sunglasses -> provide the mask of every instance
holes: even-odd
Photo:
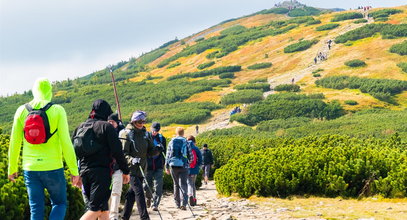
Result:
[[[140,124],[145,124],[146,122],[146,120],[137,120],[139,121],[135,121],[135,123]]]

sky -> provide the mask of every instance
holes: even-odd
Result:
[[[30,90],[35,79],[41,77],[46,77],[53,81],[58,81],[83,76],[104,68],[109,65],[128,60],[132,57],[138,57],[144,52],[148,52],[175,38],[181,39],[229,19],[244,16],[265,9],[272,8],[278,0],[137,0],[64,0],[60,1],[38,0],[0,0],[0,96],[6,96]],[[347,9],[367,5],[375,7],[388,7],[406,5],[406,0],[343,0],[339,1],[323,0],[301,0],[300,2],[309,6],[324,8],[340,8]]]

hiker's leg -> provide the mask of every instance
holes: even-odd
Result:
[[[42,171],[25,171],[23,172],[24,176],[24,180],[26,187],[28,195],[31,215],[31,220],[44,219],[44,202],[45,196],[44,191],[44,187],[40,179],[40,172]]]
[[[154,200],[154,206],[157,207],[159,206],[163,191],[163,169],[159,169],[155,171],[154,176],[154,187],[155,191]]]
[[[111,219],[117,219],[119,218],[119,214],[118,209],[119,209],[120,201],[122,190],[123,181],[122,172],[121,170],[117,170],[113,173],[112,178],[112,191],[110,201],[110,208],[109,206],[110,213],[109,215]]]
[[[93,211],[89,210],[79,219],[82,220],[94,220],[98,218],[100,216],[101,216],[102,211]]]
[[[188,176],[188,169],[183,167],[179,174],[180,176],[180,181],[179,181],[181,189],[182,189],[181,193],[182,197],[182,206],[187,206],[188,200],[187,190],[188,190],[187,182]]]
[[[193,196],[195,199],[196,195],[196,183],[195,185],[196,181],[197,175],[188,175],[188,196]]]
[[[173,167],[172,166],[170,170],[173,181],[174,200],[177,207],[180,207],[180,198],[179,177],[179,168]]]
[[[148,211],[147,210],[146,203],[145,199],[143,186],[142,181],[143,183],[143,178],[141,177],[136,177],[135,175],[134,179],[135,178],[134,184],[131,185],[132,188],[135,193],[135,198],[137,205],[138,210],[140,217],[140,219],[144,220],[145,219],[149,219]]]
[[[44,171],[46,175],[43,176],[43,182],[50,196],[52,207],[49,217],[50,220],[54,220],[59,219],[63,220],[66,212],[67,204],[66,184],[66,180],[64,174],[64,168],[50,171]]]
[[[90,193],[89,191],[90,196],[88,197],[89,201],[89,211],[97,212],[100,211],[100,215],[103,212],[108,212],[109,208],[108,203],[111,193],[111,189],[110,189],[112,181],[110,174],[110,169],[106,168],[93,168],[90,172],[86,173],[85,183],[83,184],[90,185]]]
[[[134,185],[134,181],[135,176],[130,176],[130,183],[129,181],[130,186],[127,193],[126,192],[126,196],[123,213],[123,219],[127,220],[130,218],[134,204],[135,200],[135,193],[133,189],[132,185]]]
[[[144,182],[143,184],[144,186],[145,196],[148,201],[147,202],[147,206],[149,206],[151,205],[151,201],[153,197],[153,196],[150,192],[151,189],[152,193],[154,193],[153,182],[153,177],[154,171],[152,170],[147,170],[147,172],[145,174],[146,180],[148,184],[148,187]],[[149,186],[150,188],[150,190],[148,188]]]

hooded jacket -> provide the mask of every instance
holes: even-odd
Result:
[[[95,141],[102,145],[103,145],[102,149],[96,153],[87,157],[79,158],[79,163],[80,171],[81,175],[95,168],[106,168],[111,170],[113,165],[113,157],[124,174],[128,174],[129,170],[121,148],[121,144],[119,140],[116,132],[114,128],[111,124],[106,121],[108,117],[112,112],[110,105],[106,101],[99,99],[94,102],[89,117],[86,122],[93,122],[93,131],[95,135]],[[74,132],[74,137],[77,132],[78,128],[82,126],[82,123]]]
[[[14,120],[11,133],[9,150],[8,155],[9,159],[8,174],[10,175],[18,171],[18,164],[21,148],[23,148],[22,159],[22,164],[23,170],[30,171],[48,171],[63,168],[63,157],[72,175],[78,176],[78,170],[75,153],[70,138],[66,112],[62,106],[55,104],[54,103],[46,112],[49,122],[51,133],[57,129],[56,133],[45,143],[41,144],[31,144],[26,141],[24,137],[24,126],[25,120],[28,114],[28,111],[23,104],[18,108],[14,116]],[[33,87],[32,91],[34,99],[28,103],[35,109],[41,108],[51,101],[52,97],[52,86],[48,79],[42,78],[36,81]]]
[[[147,132],[145,127],[138,129],[131,124],[128,124],[123,132],[120,133],[120,137],[122,142],[123,151],[129,165],[130,170],[130,174],[135,176],[142,177],[143,176],[140,170],[140,166],[144,172],[146,172],[147,166],[147,156],[154,156],[161,152],[157,147],[154,146],[153,141],[151,135]],[[132,164],[133,158],[140,158],[140,164]]]

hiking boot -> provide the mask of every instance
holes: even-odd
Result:
[[[146,205],[147,207],[151,207],[151,198],[148,198],[146,201]]]
[[[194,197],[193,206],[196,206],[197,204],[197,199],[195,198]]]
[[[154,211],[158,211],[158,207],[154,206],[152,206],[152,210]]]
[[[194,206],[194,197],[193,196],[189,196],[189,204],[192,206]]]
[[[182,210],[186,210],[186,207],[184,206],[180,206],[181,211]]]

